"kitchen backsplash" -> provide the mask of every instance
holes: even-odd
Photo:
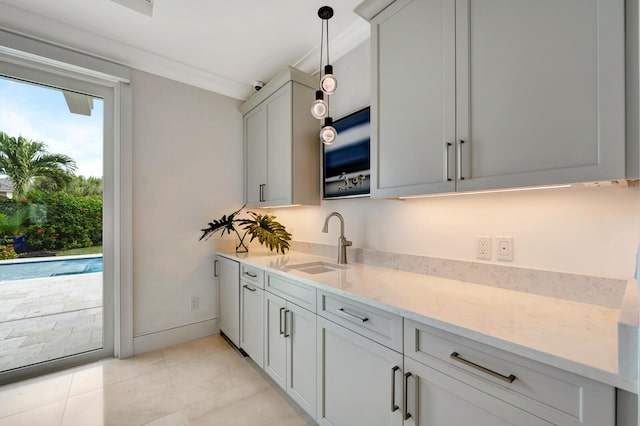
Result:
[[[617,308],[621,306],[627,284],[626,280],[517,267],[406,254],[385,252],[359,248],[348,248],[348,257],[351,261],[410,272],[436,276],[449,279],[490,286],[612,308]],[[292,240],[291,249],[295,251],[332,258],[336,256],[337,250],[334,246]]]

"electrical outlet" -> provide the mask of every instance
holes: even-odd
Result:
[[[509,236],[503,237],[496,237],[497,243],[497,259],[504,261],[513,261],[514,252],[513,247],[513,237]]]
[[[190,308],[193,310],[199,309],[199,297],[197,296],[193,296],[190,301]]]
[[[476,255],[478,259],[487,260],[491,260],[492,254],[492,249],[491,251],[492,246],[491,237],[489,236],[476,236]]]

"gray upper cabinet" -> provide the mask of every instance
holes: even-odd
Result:
[[[440,192],[479,190],[630,178],[625,171],[625,103],[624,0],[367,0],[355,10],[372,24],[373,91],[372,108],[372,196],[383,197],[417,195]]]
[[[455,141],[455,42],[454,25],[455,13],[453,0],[400,0],[395,2],[374,19],[372,27],[372,60],[374,64],[372,79],[377,90],[372,91],[372,197],[386,197],[455,191],[453,148],[447,150],[446,141]]]
[[[310,115],[310,106],[314,99],[314,78],[293,68],[288,68],[277,76],[238,108],[244,117],[245,169],[245,197],[248,207],[267,207],[300,204],[320,204],[320,159],[319,122]]]

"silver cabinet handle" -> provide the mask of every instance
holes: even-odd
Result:
[[[214,277],[218,277],[219,275],[219,271],[218,269],[219,265],[219,261],[220,260],[216,259],[214,261]]]
[[[284,334],[283,323],[283,313],[285,310],[285,308],[283,307],[281,308],[280,309],[280,319],[279,317],[280,322],[279,327],[279,331],[280,335],[282,335]]]
[[[453,352],[449,357],[457,361],[473,368],[481,371],[494,377],[506,382],[511,383],[517,378],[515,375],[511,374],[508,376],[503,375],[487,368],[467,360],[461,356],[457,352]]]
[[[252,292],[255,292],[256,290],[256,289],[251,287],[247,285],[244,285],[243,287],[248,290]]]
[[[447,142],[445,146],[445,171],[446,181],[452,181],[452,178],[450,177],[449,168],[449,152],[452,145],[452,143],[448,142]]]
[[[288,322],[287,318],[288,318],[287,314],[291,314],[291,311],[287,309],[286,311],[285,309],[285,314],[284,319],[285,317],[284,326],[284,337],[286,338],[291,336],[290,332],[288,332],[288,323],[292,322],[289,320]],[[289,319],[291,319],[291,316],[289,316]]]
[[[395,393],[395,389],[396,385],[395,383],[396,371],[400,370],[399,369],[399,366],[394,366],[391,370],[391,412],[396,412],[399,408],[395,403],[396,396]]]
[[[463,140],[459,140],[458,143],[458,149],[457,162],[458,160],[457,169],[457,179],[460,180],[465,180],[465,178],[462,174],[462,145],[466,142]]]
[[[259,201],[262,202],[266,201],[265,198],[265,188],[266,184],[260,184],[259,187]]]
[[[252,278],[257,278],[257,274],[254,274],[250,272],[244,272],[244,275],[248,276]]]
[[[354,318],[362,322],[367,322],[369,319],[366,317],[362,317],[354,314],[347,311],[343,308],[339,308],[338,311],[338,312],[349,317]]]
[[[407,420],[413,416],[408,412],[408,378],[412,376],[412,373],[409,372],[404,374],[403,379],[404,383],[403,384],[403,416],[404,420]]]

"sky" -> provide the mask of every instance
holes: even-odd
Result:
[[[102,177],[103,107],[103,100],[94,97],[92,116],[87,116],[70,113],[61,91],[42,86],[38,86],[0,77],[0,130],[12,137],[20,136],[45,143],[49,152],[67,155],[76,161],[77,165],[76,175]]]

